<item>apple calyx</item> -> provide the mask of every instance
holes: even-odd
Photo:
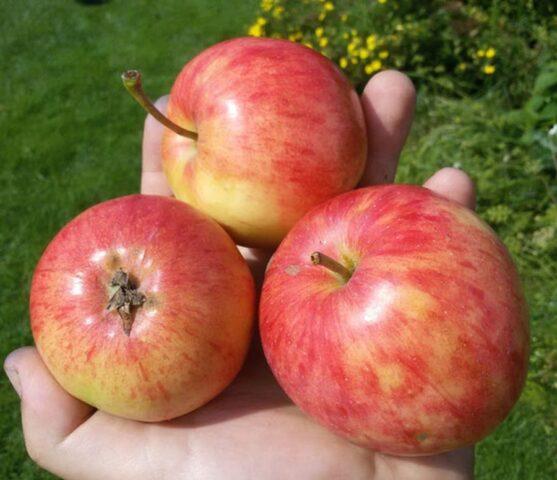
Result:
[[[118,269],[111,280],[110,286],[114,289],[111,297],[107,305],[107,310],[112,311],[116,310],[120,316],[122,321],[122,326],[125,334],[129,337],[133,321],[133,314],[132,309],[142,306],[146,299],[145,295],[136,288],[131,281],[128,274],[121,269]]]
[[[189,130],[183,128],[173,122],[156,108],[155,106],[145,93],[142,87],[141,78],[141,73],[136,70],[127,70],[121,76],[124,86],[136,101],[150,114],[163,125],[179,135],[189,138],[195,141],[198,139],[198,134]]]
[[[320,265],[341,276],[344,281],[347,282],[349,281],[351,277],[353,272],[337,261],[330,257],[320,252],[316,251],[311,254],[311,262],[315,265]]]

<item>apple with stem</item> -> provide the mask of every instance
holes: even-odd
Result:
[[[337,433],[358,444],[380,452],[399,455],[430,455],[473,444],[486,436],[506,417],[521,393],[527,372],[529,337],[527,309],[517,274],[509,254],[491,229],[471,211],[418,186],[392,185],[359,189],[334,198],[308,213],[288,234],[272,258],[266,274],[260,304],[260,331],[266,358],[280,385],[300,408]]]
[[[102,203],[83,212],[63,228],[49,245],[37,265],[32,282],[30,305],[31,327],[38,351],[56,380],[72,395],[106,412],[130,419],[145,421],[167,420],[188,413],[212,399],[230,383],[241,368],[250,343],[255,304],[254,282],[248,267],[232,240],[216,222],[176,199],[156,196],[131,195]]]
[[[170,186],[176,197],[194,206],[218,221],[238,243],[246,246],[274,248],[299,218],[314,206],[356,186],[363,172],[367,146],[363,112],[355,90],[338,68],[324,56],[304,46],[284,40],[255,38],[238,38],[212,46],[187,63],[176,79],[171,91],[166,117],[154,107],[143,91],[139,72],[131,70],[123,74],[124,84],[140,104],[167,127],[162,146],[162,164]]]

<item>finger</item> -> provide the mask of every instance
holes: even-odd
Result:
[[[21,413],[26,447],[31,458],[47,469],[57,445],[89,418],[95,410],[90,406],[69,395],[53,378],[42,361],[35,348],[25,347],[12,352],[6,359],[4,363],[5,371],[21,399]]]
[[[240,246],[238,246],[239,251],[246,261],[253,275],[257,288],[260,288],[262,284],[267,264],[271,256],[271,252],[265,250]]]
[[[397,457],[378,454],[376,460],[376,470],[377,478],[397,478],[409,480],[437,479],[450,480],[468,480],[474,478],[474,447],[466,447],[461,449],[436,455],[419,457]]]
[[[476,205],[476,195],[474,183],[466,173],[456,168],[446,167],[437,172],[424,183],[425,187],[447,198],[457,202],[473,210]]]
[[[395,175],[399,156],[410,130],[415,108],[416,98],[416,92],[411,80],[405,75],[397,71],[387,70],[374,75],[365,87],[361,100],[366,120],[368,137],[368,159],[366,169],[361,181],[362,186],[393,182]]]
[[[162,169],[161,158],[161,148],[163,132],[165,127],[156,120],[151,115],[147,115],[144,126],[142,149],[142,165],[141,188],[141,193],[147,194],[166,195],[171,195],[172,193]],[[165,113],[168,102],[168,96],[163,96],[156,101],[155,105],[161,112]]]

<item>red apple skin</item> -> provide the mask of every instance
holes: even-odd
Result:
[[[176,196],[214,218],[242,245],[261,247],[276,247],[297,220],[315,205],[355,187],[361,177],[365,163],[367,144],[362,108],[355,90],[337,67],[324,56],[304,46],[284,40],[253,38],[238,38],[212,46],[186,64],[172,87],[167,112],[168,117],[180,126],[198,132],[197,143],[166,129],[162,147],[163,167],[171,187]]]
[[[248,267],[229,236],[217,223],[182,202],[166,197],[133,195],[104,202],[85,211],[64,227],[48,246],[36,268],[31,287],[30,310],[32,332],[40,355],[55,378],[70,394],[108,413],[140,421],[162,421],[188,413],[212,399],[232,381],[243,363],[251,337],[254,312],[254,283]],[[109,283],[119,267],[128,272],[146,298],[145,304],[137,308],[130,335],[125,335],[118,312],[106,310],[110,295]]]
[[[280,385],[299,407],[327,427],[357,444],[382,452],[399,455],[430,455],[475,443],[485,437],[506,417],[518,398],[525,382],[529,344],[528,314],[519,279],[508,252],[492,230],[471,211],[421,187],[400,185],[363,188],[337,197],[311,211],[288,234],[273,257],[264,282],[260,306],[260,328],[265,355]],[[356,268],[347,284],[331,271],[310,262],[310,254],[316,250]]]

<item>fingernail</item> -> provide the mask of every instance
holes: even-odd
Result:
[[[14,389],[18,395],[20,398],[21,396],[21,384],[19,375],[18,371],[14,368],[10,366],[5,366],[4,368],[7,376]]]

